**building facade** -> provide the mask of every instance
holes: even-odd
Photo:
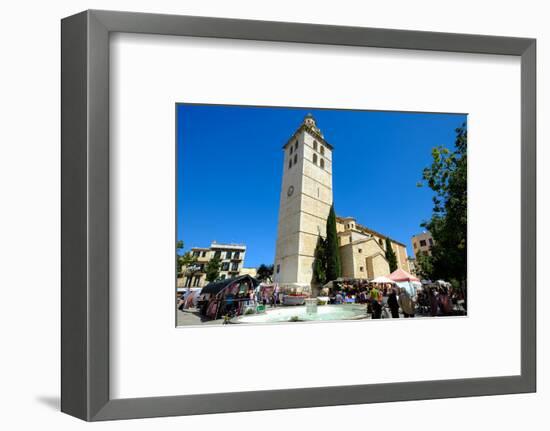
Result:
[[[389,264],[386,258],[386,239],[389,239],[390,245],[396,256],[397,260],[397,267],[409,272],[409,262],[405,245],[369,228],[356,223],[355,217],[337,217],[337,230],[342,266],[342,275],[344,278],[367,279],[371,279],[381,276],[386,276],[390,274]]]
[[[318,237],[326,237],[326,222],[333,200],[332,178],[333,148],[325,139],[312,116],[308,114],[292,136],[283,147],[284,155],[276,247],[274,266],[274,281],[284,287],[297,287],[307,291],[310,287],[313,277],[314,255]],[[337,225],[343,276],[347,278],[371,279],[381,275],[389,275],[389,265],[385,257],[387,236],[356,223],[355,219],[338,217]],[[390,238],[391,246],[397,257],[398,267],[409,271],[406,246]]]
[[[190,251],[191,255],[195,258],[195,263],[182,268],[183,277],[178,278],[178,287],[202,287],[209,283],[206,278],[206,266],[209,261],[216,258],[220,260],[220,279],[232,278],[250,272],[251,268],[243,268],[246,251],[246,246],[239,244],[225,244],[212,242],[209,248],[194,247]]]
[[[430,232],[423,232],[423,233],[413,236],[411,242],[412,240],[413,251],[416,259],[420,254],[427,255],[431,255],[431,250],[434,244],[433,238]]]

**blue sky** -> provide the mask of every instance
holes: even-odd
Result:
[[[196,246],[208,246],[214,240],[220,243],[242,243],[247,245],[246,267],[257,267],[260,263],[272,264],[274,258],[283,156],[282,146],[299,126],[307,113],[312,113],[326,140],[334,147],[333,162],[333,190],[336,213],[342,216],[354,216],[358,222],[406,244],[411,255],[411,236],[422,231],[420,223],[431,216],[433,192],[426,187],[418,188],[423,168],[431,164],[431,149],[438,144],[453,148],[456,128],[466,122],[466,115],[369,111],[178,104],[177,109],[177,236],[184,241],[186,250]]]

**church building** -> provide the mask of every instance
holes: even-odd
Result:
[[[284,154],[282,183],[280,196],[278,226],[274,267],[274,281],[284,288],[295,288],[309,292],[313,276],[314,253],[319,235],[326,238],[326,222],[333,199],[332,179],[333,153],[334,148],[325,140],[312,115],[308,114],[302,123],[283,147]],[[342,276],[346,278],[365,279],[369,280],[381,275],[387,276],[390,272],[388,263],[385,256],[386,236],[359,224],[351,217],[337,217],[337,227],[342,265]],[[390,238],[390,244],[396,255],[399,268],[409,271],[406,246]]]

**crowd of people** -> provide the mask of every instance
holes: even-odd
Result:
[[[373,319],[379,319],[383,317],[399,318],[401,314],[405,318],[412,318],[416,315],[428,316],[449,316],[461,314],[465,314],[465,299],[461,290],[442,285],[425,285],[415,290],[413,295],[405,288],[392,284],[380,284],[370,283],[348,284],[344,283],[332,289],[329,295],[329,304],[344,304],[355,303],[367,305],[367,311]]]

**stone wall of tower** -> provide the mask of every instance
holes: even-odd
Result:
[[[276,252],[274,266],[274,280],[281,284],[286,284],[295,283],[299,256],[297,252],[299,248],[300,217],[299,216],[301,204],[301,173],[303,169],[303,136],[298,135],[284,147],[283,171],[280,196],[277,239],[276,244]],[[293,187],[294,191],[289,197],[288,193],[289,187]],[[291,153],[290,147],[294,148]],[[296,157],[296,164],[294,161]]]
[[[294,139],[287,144],[284,149],[283,175],[280,199],[278,234],[276,248],[274,280],[283,286],[288,285],[296,285],[309,286],[312,280],[314,255],[318,235],[326,236],[326,221],[333,198],[332,189],[332,151],[306,129],[301,129]],[[289,148],[298,141],[298,149],[290,153]],[[292,195],[288,197],[288,189],[291,185],[295,189]],[[314,150],[314,141],[317,141],[317,151]],[[289,162],[292,158],[293,166],[289,168]],[[296,165],[293,161],[296,155],[298,155]],[[321,154],[321,145],[324,149],[324,154]],[[321,159],[325,166],[321,169]]]

